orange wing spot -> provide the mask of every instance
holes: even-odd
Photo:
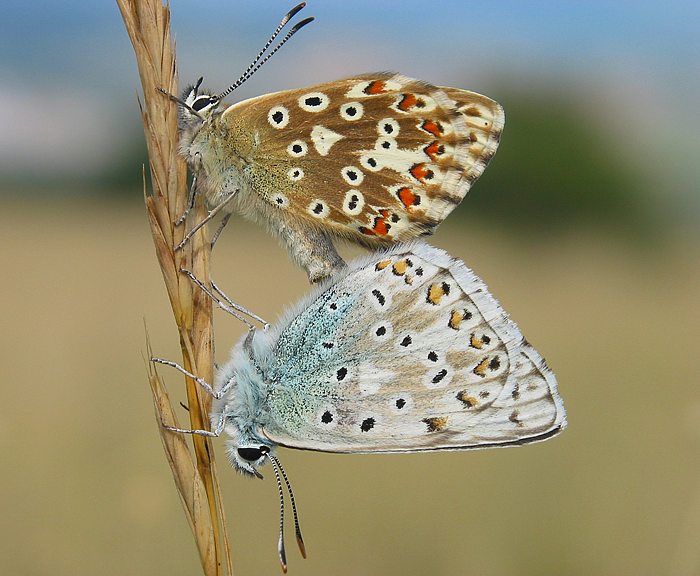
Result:
[[[363,91],[369,95],[373,95],[380,94],[386,92],[386,86],[384,82],[385,81],[377,80],[370,82],[370,83]]]
[[[461,391],[456,395],[457,399],[463,403],[465,408],[472,408],[478,405],[478,400],[474,397],[469,395],[467,391]]]
[[[417,163],[412,166],[409,170],[410,174],[419,181],[426,184],[426,180],[430,180],[434,177],[434,172],[430,169],[429,169],[425,163]]]
[[[436,140],[431,143],[431,144],[424,148],[424,152],[434,161],[436,160],[436,156],[440,156],[440,155],[444,154],[445,150],[444,146],[442,145]]]
[[[383,218],[377,218],[374,225],[373,229],[376,234],[382,236],[386,235],[391,227],[385,222],[387,221]]]
[[[409,110],[418,103],[418,98],[413,94],[409,93],[403,95],[397,107],[404,112],[410,111]]]
[[[446,292],[442,284],[432,283],[428,289],[427,295],[426,299],[428,303],[435,305],[439,304],[442,298],[446,293]]]
[[[404,275],[406,272],[408,267],[408,263],[406,259],[398,261],[393,265],[392,270],[395,275]]]
[[[448,420],[448,416],[438,417],[426,418],[422,420],[427,426],[427,432],[437,432],[442,431],[447,428]]]
[[[421,200],[419,195],[413,193],[409,187],[403,187],[397,192],[397,196],[405,207],[408,208],[419,205]]]
[[[490,358],[486,357],[473,369],[473,373],[482,378],[486,376],[486,371],[489,365],[489,359]]]
[[[448,323],[448,326],[453,329],[458,330],[460,329],[460,324],[464,320],[465,316],[464,311],[453,310],[451,313],[450,319]]]
[[[363,234],[370,236],[383,236],[387,235],[391,227],[391,226],[387,221],[391,216],[391,210],[383,209],[379,211],[381,216],[375,216],[373,226],[370,228],[363,226],[359,227],[359,231]]]
[[[440,137],[444,135],[443,128],[439,122],[431,120],[427,120],[422,123],[421,128],[425,131],[430,133],[436,137]]]
[[[481,349],[482,348],[490,343],[490,337],[484,334],[481,338],[477,337],[475,333],[472,333],[470,337],[470,346],[477,349]]]
[[[391,261],[390,259],[386,259],[377,263],[375,266],[375,271],[380,271],[387,267],[390,263],[391,265]]]

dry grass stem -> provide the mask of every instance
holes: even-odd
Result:
[[[158,259],[179,333],[184,368],[213,383],[213,339],[211,302],[202,291],[194,288],[188,277],[179,272],[181,268],[186,268],[208,284],[210,250],[206,227],[202,228],[182,250],[175,251],[174,247],[182,240],[186,227],[173,224],[184,210],[187,199],[186,165],[177,155],[177,112],[175,104],[157,90],[161,87],[172,95],[178,92],[174,48],[170,32],[169,6],[162,4],[162,0],[116,0],[134,49],[143,90],[142,116],[148,149],[152,190],[148,193],[144,173],[144,190],[147,213]],[[159,424],[178,426],[165,388],[155,368],[149,362],[149,377],[163,445],[197,545],[204,573],[210,576],[232,572],[225,523],[214,463],[214,458],[209,439],[193,435],[193,455],[184,436],[165,430]],[[186,387],[191,428],[197,429],[209,428],[208,415],[211,398],[188,377]],[[195,220],[201,220],[205,215],[205,208],[200,201],[195,210]]]

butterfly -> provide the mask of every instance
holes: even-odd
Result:
[[[431,234],[460,202],[495,154],[504,124],[504,109],[490,98],[459,88],[439,87],[398,74],[385,73],[364,74],[304,88],[261,95],[224,108],[221,99],[253,73],[269,42],[239,81],[220,94],[201,89],[202,79],[185,90],[179,102],[180,153],[186,158],[196,179],[190,201],[201,192],[210,206],[218,206],[264,224],[284,242],[293,260],[304,268],[313,283],[340,269],[345,264],[335,250],[332,238],[343,238],[372,248]],[[292,29],[283,42],[311,19],[307,19]]]
[[[562,430],[567,422],[554,375],[490,293],[484,283],[464,263],[423,242],[397,245],[353,262],[342,272],[332,277],[286,313],[278,324],[263,332],[252,331],[233,351],[230,361],[218,372],[218,399],[210,414],[213,431],[226,431],[232,464],[243,473],[253,474],[265,458],[254,457],[263,446],[272,451],[278,446],[333,452],[412,452],[432,450],[458,450],[523,444],[548,438]]]
[[[352,262],[284,313],[279,322],[263,331],[251,330],[233,350],[230,359],[219,371],[215,388],[197,379],[215,397],[210,413],[211,431],[172,430],[214,436],[226,433],[228,458],[235,469],[245,474],[260,477],[259,467],[270,460],[281,490],[276,447],[344,453],[384,453],[474,449],[520,445],[545,440],[561,432],[566,427],[566,415],[554,375],[537,351],[529,344],[481,280],[463,262],[423,242],[415,241],[378,251]]]

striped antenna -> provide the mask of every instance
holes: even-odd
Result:
[[[263,48],[241,76],[230,86],[215,98],[219,101],[245,82],[287,42],[297,31],[315,19],[312,17],[307,18],[298,23],[291,29],[277,46],[272,51],[265,55],[266,52],[284,27],[299,11],[305,7],[306,3],[302,2],[296,6],[286,14]]]
[[[306,550],[302,535],[298,518],[297,510],[293,491],[287,476],[278,458],[271,454],[267,454],[268,458],[275,463],[279,469],[286,484],[292,506],[296,537],[300,552],[303,558],[307,558]]]

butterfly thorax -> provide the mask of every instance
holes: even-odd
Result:
[[[270,452],[274,452],[274,445],[260,432],[267,422],[268,417],[265,398],[267,393],[265,380],[259,368],[250,358],[247,348],[244,340],[235,349],[231,359],[217,374],[218,387],[226,386],[229,381],[234,383],[223,397],[213,402],[210,414],[212,427],[216,426],[223,414],[224,421],[224,431],[227,437],[226,445],[229,458],[233,466],[242,472],[255,475],[258,466],[264,462],[264,457],[253,459],[245,458],[247,449],[257,449],[264,446]]]
[[[198,178],[198,188],[205,196],[209,205],[216,205],[232,192],[244,192],[250,189],[252,159],[255,153],[256,145],[253,134],[249,131],[245,131],[240,124],[223,122],[221,113],[211,117],[200,129],[182,151]]]

